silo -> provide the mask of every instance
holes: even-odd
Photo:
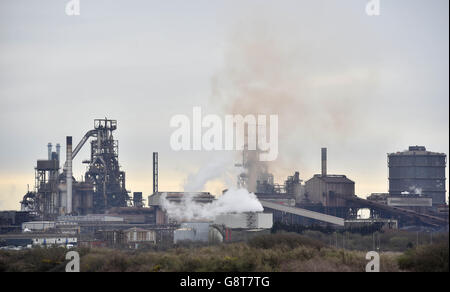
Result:
[[[421,196],[431,196],[433,205],[445,204],[446,192],[445,184],[446,154],[427,151],[424,146],[410,146],[408,150],[401,152],[392,153],[388,154],[389,182],[389,194],[392,196],[399,196],[407,194]]]

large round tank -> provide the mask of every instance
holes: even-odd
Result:
[[[426,151],[425,146],[410,146],[407,151],[388,154],[389,180],[389,194],[395,196],[408,193],[412,195],[425,196],[431,196],[433,205],[445,204],[446,193],[445,184],[446,180],[445,176],[446,160],[446,154]]]

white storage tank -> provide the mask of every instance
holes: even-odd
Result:
[[[193,241],[208,242],[209,238],[210,222],[186,222],[181,224],[180,228],[174,231],[174,243],[187,240]]]
[[[233,213],[231,214],[223,214],[216,217],[214,223],[219,225],[223,225],[228,228],[237,229],[268,229],[272,228],[273,224],[273,213]]]

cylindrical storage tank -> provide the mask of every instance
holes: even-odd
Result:
[[[433,205],[445,204],[446,189],[445,185],[446,179],[445,175],[446,163],[446,154],[426,151],[425,146],[412,146],[406,151],[388,154],[389,182],[389,194],[393,196],[397,196],[408,193],[412,195],[423,196],[431,196]]]
[[[181,228],[174,231],[174,242],[175,244],[179,242],[186,241],[195,241],[195,233],[193,229],[189,228]]]
[[[210,222],[186,222],[181,224],[180,230],[184,230],[181,234],[188,236],[193,236],[192,241],[208,242],[209,238],[209,236]],[[190,230],[192,231],[187,231],[185,230]]]

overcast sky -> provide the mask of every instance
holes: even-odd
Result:
[[[81,16],[65,15],[65,0],[1,0],[0,5],[0,209],[17,209],[29,183],[33,187],[35,160],[45,158],[47,142],[64,144],[66,135],[72,135],[76,144],[92,127],[94,118],[118,119],[116,137],[119,141],[120,164],[127,174],[127,189],[150,194],[152,189],[152,151],[160,152],[160,190],[182,190],[185,183],[200,173],[210,179],[204,189],[218,195],[221,189],[235,183],[233,169],[237,153],[173,152],[169,145],[171,117],[176,114],[192,115],[192,106],[201,106],[204,113],[226,115],[230,110],[260,113],[275,113],[280,115],[280,152],[278,160],[270,165],[278,183],[297,170],[304,181],[320,171],[320,147],[328,147],[328,172],[346,175],[356,182],[356,193],[363,198],[373,192],[388,192],[386,153],[404,150],[410,145],[424,145],[431,151],[448,153],[449,145],[449,59],[448,0],[381,0],[381,15],[369,17],[365,12],[366,0],[285,0],[281,1],[249,0],[81,0]],[[84,167],[80,162],[90,154],[86,146],[74,161],[74,174],[77,179],[83,175]]]

